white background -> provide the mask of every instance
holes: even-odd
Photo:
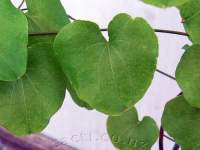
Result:
[[[63,106],[52,118],[49,124],[43,132],[43,133],[48,135],[72,146],[80,150],[115,150],[107,136],[106,129],[106,122],[107,116],[104,115],[95,111],[88,111],[75,105],[67,91]],[[106,27],[111,19],[118,13],[127,13],[133,16],[139,16],[145,18],[152,26],[154,28],[184,31],[178,10],[174,8],[166,9],[161,9],[146,5],[137,0],[62,0],[63,5],[65,8],[67,13],[78,19],[90,20],[96,22],[102,28]],[[141,120],[146,114],[154,118],[160,127],[160,119],[166,102],[176,96],[180,91],[180,90],[176,82],[158,73],[155,73],[153,83],[142,100],[136,105]],[[160,45],[158,64],[157,68],[165,72],[174,76],[177,64],[183,53],[182,47],[186,44],[190,43],[185,36],[172,35],[161,33],[157,33]],[[173,144],[167,140],[165,140],[165,149],[170,150]],[[158,142],[152,148],[152,150],[158,150]],[[17,6],[21,0],[12,0]]]

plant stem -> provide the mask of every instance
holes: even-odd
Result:
[[[158,29],[154,29],[155,32],[162,33],[176,34],[177,35],[188,36],[190,35],[184,32],[170,30]],[[72,20],[75,21],[78,20],[70,15],[67,16]],[[99,29],[103,32],[105,32],[109,30],[106,28],[101,28],[103,29]],[[20,10],[25,11],[28,9],[26,8]],[[23,5],[24,2],[22,2],[20,6],[19,7],[20,9],[21,5]],[[37,34],[42,35],[40,33]],[[47,35],[47,33],[44,34]],[[52,34],[51,32],[50,34]]]
[[[177,95],[179,96],[183,95],[183,92],[181,92]]]
[[[188,36],[190,35],[184,32],[177,31],[169,30],[158,29],[154,29],[155,32],[160,33],[166,33],[180,35],[184,36]],[[106,30],[108,29],[105,28],[101,29],[101,31],[108,31]]]
[[[167,137],[164,133],[164,137],[169,140],[173,142],[175,142],[175,140],[168,136]]]
[[[157,72],[173,80],[176,80],[176,78],[158,69],[156,69]]]
[[[29,36],[44,36],[53,35],[57,35],[59,33],[57,32],[42,32],[38,33],[29,33]]]
[[[24,8],[19,10],[23,11],[26,11],[28,9],[26,8]]]
[[[162,33],[166,33],[180,35],[184,36],[188,36],[190,35],[184,32],[177,31],[169,30],[158,29],[154,29],[155,32]],[[102,28],[101,31],[109,31],[105,28]]]
[[[154,29],[155,32],[162,33],[166,33],[179,35],[188,36],[190,35],[184,32],[177,31],[169,30],[158,29]]]
[[[155,32],[162,33],[176,34],[177,35],[190,36],[186,33],[177,31],[168,30],[158,29],[154,29]],[[48,35],[57,34],[57,32],[43,32],[39,33],[31,33],[28,35],[35,36],[40,35],[38,36],[43,35]],[[101,29],[99,30],[103,32],[109,31],[105,28],[103,28]],[[76,19],[70,16],[69,18],[73,20],[74,20]]]
[[[159,150],[164,150],[164,130],[161,126],[160,130],[159,141]]]
[[[20,9],[24,3],[25,1],[26,0],[22,0],[22,1],[18,7],[18,9]]]
[[[73,17],[69,15],[68,16],[71,20],[75,21],[78,20]]]

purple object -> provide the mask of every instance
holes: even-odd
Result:
[[[175,144],[173,148],[173,150],[179,150],[180,146],[177,144]]]

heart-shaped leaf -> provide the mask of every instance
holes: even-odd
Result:
[[[190,36],[190,40],[191,39],[193,43],[199,43],[200,45],[200,0],[190,0],[190,1],[186,3],[180,7],[179,7],[181,15],[183,19],[184,26],[187,32]]]
[[[136,18],[134,19],[124,13],[116,16],[110,24],[108,29],[109,35],[109,42],[106,41],[97,25],[94,23],[86,21],[76,21],[67,25],[59,33],[55,40],[54,48],[58,59],[60,62],[65,73],[76,92],[79,97],[91,106],[99,111],[112,115],[118,114],[126,110],[142,98],[151,83],[156,67],[158,52],[157,38],[152,28],[141,18]]]
[[[189,105],[185,100],[183,96],[180,96],[169,102],[168,103],[165,107],[164,113],[162,119],[162,124],[164,128],[170,136],[174,138],[176,142],[180,145],[182,150],[199,150],[200,148],[200,129],[199,131],[200,123],[200,109],[197,109]]]
[[[186,51],[181,59],[181,60],[176,71],[176,78],[178,83],[184,94],[184,96],[186,99],[192,106],[200,108],[200,69],[199,71],[200,65],[200,45],[197,45],[197,44],[190,47],[186,48]]]
[[[141,121],[138,120],[137,112],[134,108],[124,113],[120,116],[113,116],[108,118],[107,125],[107,129],[111,140],[114,145],[121,150],[150,150],[152,146],[156,141],[157,140],[159,131],[156,124],[153,119],[149,118],[151,117],[146,117]]]
[[[0,29],[0,80],[7,81],[11,81],[19,79],[24,74],[26,70],[27,59],[27,55],[28,33],[28,24],[26,18],[22,13],[21,11],[14,7],[10,1],[11,0],[0,0],[0,20],[1,24]]]
[[[65,88],[64,76],[54,57],[51,45],[42,43],[44,44],[38,44],[32,45],[29,49],[28,65],[26,74],[20,79],[16,81],[10,82],[0,82],[0,98],[1,96],[0,105],[0,124],[4,127],[8,129],[12,132],[19,135],[32,133],[41,131],[48,123],[51,116],[59,109],[62,104],[65,94]]]
[[[145,3],[153,5],[160,7],[166,7],[179,6],[187,2],[188,1],[190,0],[143,0]]]

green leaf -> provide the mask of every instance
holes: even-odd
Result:
[[[0,80],[5,81],[11,81],[19,79],[25,72],[26,70],[27,55],[28,33],[28,24],[25,16],[18,9],[14,7],[10,1],[11,0],[0,0],[0,20],[1,24],[0,29]]]
[[[181,15],[183,19],[184,26],[186,30],[186,32],[191,36],[189,36],[192,42],[195,43],[199,43],[200,45],[200,0],[190,0],[190,1],[186,3],[180,7],[179,7]]]
[[[187,2],[188,1],[190,0],[143,0],[145,3],[157,6],[158,7],[166,7],[179,6]]]
[[[29,32],[55,32],[59,31],[62,27],[68,23],[69,23],[69,20],[63,7],[60,1],[61,0],[39,0],[41,1],[35,0],[26,0],[27,5],[28,9],[27,16],[28,17],[30,22],[31,22],[31,25],[29,29]]]
[[[148,117],[144,117],[142,121],[139,121],[138,118],[137,112],[135,108],[132,109],[124,113],[120,116],[113,116],[108,118],[107,125],[107,129],[111,140],[114,145],[121,150],[150,150],[152,146],[156,141],[158,137],[159,131],[156,124],[152,118]]]
[[[1,96],[0,105],[0,124],[4,127],[8,129],[15,134],[20,135],[29,134],[34,132],[38,132],[45,128],[48,123],[51,116],[59,109],[62,104],[64,99],[66,86],[65,87],[64,76],[59,66],[55,60],[53,53],[52,46],[48,44],[40,43],[41,44],[36,44],[29,47],[29,52],[27,72],[22,78],[16,81],[10,82],[0,82],[0,98]]]
[[[197,109],[189,105],[185,100],[183,96],[180,96],[167,103],[165,107],[164,113],[162,119],[162,124],[164,128],[170,136],[174,138],[176,142],[180,145],[182,150],[199,150],[200,148],[200,129],[199,131],[200,123],[200,118],[199,120],[200,113],[200,109]]]
[[[110,24],[108,29],[109,37],[109,42],[107,42],[101,33],[100,30],[96,24],[88,21],[76,21],[65,26],[56,37],[54,47],[57,57],[60,62],[65,73],[78,96],[92,107],[107,114],[113,115],[118,114],[126,110],[142,98],[151,83],[156,66],[158,51],[157,38],[152,28],[141,18],[137,18],[133,19],[129,16],[125,14],[121,14],[116,16]]]
[[[196,44],[186,49],[186,51],[182,57],[176,71],[176,78],[178,83],[184,94],[184,96],[186,99],[192,106],[200,108],[200,69],[199,71],[200,65],[200,45],[198,45]]]
[[[60,1],[58,0],[44,0],[40,1],[36,0],[26,0],[26,2],[28,6],[28,10],[27,17],[29,24],[29,32],[32,33],[52,33],[57,32],[64,26],[70,22],[66,13]],[[53,44],[56,34],[54,35],[45,35],[37,36],[39,35],[29,37],[29,45],[30,45],[43,42]],[[66,80],[67,88],[76,104],[80,106],[81,107],[86,107],[87,109],[91,109],[91,107],[86,103],[79,98],[68,81],[66,78]]]
[[[93,109],[90,105],[79,98],[74,89],[67,78],[66,79],[66,83],[67,89],[71,96],[74,102],[80,107],[87,108],[85,109],[92,110]]]
[[[64,8],[63,7],[60,1],[61,0],[39,0],[41,1],[35,0],[26,0],[28,11],[26,14],[29,24],[29,33],[52,33],[57,32],[64,26],[70,22]],[[29,44],[34,44],[40,42],[46,42],[53,43],[56,33],[55,35],[37,36],[31,36],[29,39]]]

